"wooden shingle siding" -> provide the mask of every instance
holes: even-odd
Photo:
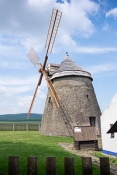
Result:
[[[85,148],[87,149],[88,148],[97,150],[98,146],[98,143],[96,135],[95,127],[89,126],[81,126],[76,128],[78,129],[74,131],[76,131],[78,132],[74,132],[74,144],[75,148],[80,150],[81,149],[85,149]]]
[[[91,140],[89,141],[93,140],[97,140],[96,134],[95,127],[87,126],[83,126],[79,127],[81,130],[81,132],[75,132],[74,135],[74,140],[77,141],[87,141]]]

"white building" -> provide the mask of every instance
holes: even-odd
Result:
[[[103,151],[104,153],[113,155],[117,156],[117,133],[113,132],[114,133],[107,133],[112,126],[117,120],[117,92],[114,97],[113,97],[111,102],[110,103],[109,107],[105,110],[101,117],[101,124],[102,140],[102,145]]]

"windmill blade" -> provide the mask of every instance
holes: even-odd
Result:
[[[53,85],[51,81],[47,76],[45,70],[46,62],[47,64],[48,55],[49,51],[51,54],[53,47],[54,43],[58,29],[62,14],[63,13],[55,9],[53,9],[51,19],[49,28],[47,37],[45,46],[46,50],[46,54],[45,59],[42,67],[40,63],[39,64],[39,59],[38,55],[33,48],[31,48],[27,56],[31,62],[34,66],[38,65],[40,68],[40,70],[41,74],[37,85],[34,93],[33,97],[28,113],[28,117],[29,119],[30,115],[34,102],[37,92],[38,88],[38,86],[40,86],[42,79],[43,75],[44,75],[48,84],[49,89],[54,101],[57,108],[59,108],[59,100],[57,92],[55,90]]]
[[[39,64],[39,57],[35,50],[32,48],[29,50],[29,54],[28,52],[27,56],[33,65],[35,66]],[[39,81],[40,83],[40,78],[38,82],[35,90],[34,93],[30,106],[28,113],[28,117],[29,119],[30,115],[34,102],[34,101],[36,97],[37,92],[39,84],[40,84]]]
[[[46,73],[45,70],[43,70],[43,68],[41,67],[41,71],[44,76],[47,82],[48,85],[48,88],[49,88],[50,92],[53,99],[54,103],[57,109],[60,107],[60,103],[59,103],[59,97],[50,79],[48,77]],[[41,66],[41,65],[40,65]]]
[[[59,97],[56,91],[55,90],[55,89],[50,79],[46,80],[48,81],[48,85],[52,98],[53,96],[54,103],[57,109],[58,110],[60,106]]]
[[[38,65],[39,63],[39,57],[35,50],[33,49],[35,48],[31,48],[28,53],[27,56],[28,58],[34,66]],[[38,83],[38,86],[40,86],[42,80],[43,74],[41,73]],[[43,68],[44,70],[46,65],[46,64],[48,57],[49,56],[46,56],[44,61]]]
[[[52,85],[48,85],[49,90],[51,95],[53,99],[53,101],[55,105],[57,110],[58,110],[60,106],[56,95],[55,94],[52,87],[50,86]]]
[[[58,29],[60,22],[62,14],[63,13],[57,10],[59,9],[53,9],[50,23],[47,37],[45,47],[46,51],[46,55],[48,55],[49,51],[51,54],[53,47],[54,43]]]
[[[62,14],[63,13],[55,9],[53,9],[50,23],[48,32],[46,42],[45,44],[46,54],[43,66],[43,68],[44,70],[47,62],[48,56],[49,51],[51,54],[53,47],[54,43],[58,29]],[[42,79],[43,75],[42,72],[40,76],[39,84],[40,86]]]
[[[40,68],[43,73],[42,75],[44,75],[48,85],[48,87],[50,91],[50,93],[53,99],[55,105],[57,109],[58,109],[60,105],[59,104],[59,98],[57,92],[56,92],[54,87],[51,81],[47,76],[45,70],[41,69],[42,67],[39,63],[40,67]],[[30,114],[35,100],[37,92],[39,85],[40,78],[39,80],[36,87],[33,97],[33,99],[32,99],[30,107],[28,113],[28,119],[30,116]]]
[[[46,61],[47,63],[48,56],[46,56],[44,61],[43,68],[45,71]],[[43,77],[43,74],[41,73],[39,81],[39,85],[40,85]]]
[[[27,56],[33,65],[36,66],[39,62],[39,57],[35,50],[32,48],[31,48],[28,53]]]
[[[48,86],[50,90],[51,95],[58,110],[59,107],[58,98],[56,94],[56,92],[53,86],[51,81],[48,77],[45,71],[42,66],[38,61],[39,59],[38,55],[34,49],[32,48],[31,48],[28,54],[28,57],[33,64],[34,65],[38,65],[41,73],[41,75],[38,82],[34,93],[33,98],[31,102],[31,103],[28,113],[28,117],[29,119],[30,115],[34,102],[34,100],[35,100],[38,88],[41,83],[42,78],[43,74],[48,84]],[[43,63],[45,63],[44,66],[46,65],[46,61]]]
[[[34,93],[30,106],[28,113],[28,118],[30,118],[30,114],[34,103],[34,99],[35,100],[38,89],[39,85],[37,84],[36,88],[34,92]]]

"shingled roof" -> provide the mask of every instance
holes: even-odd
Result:
[[[112,133],[117,132],[117,121],[116,121],[113,126],[109,129],[107,133]]]
[[[71,60],[69,56],[68,56],[62,61],[64,62],[61,62],[60,66],[57,72],[70,71],[79,71],[77,70],[83,71],[83,69],[79,66],[75,64],[77,63],[75,63]]]
[[[67,54],[67,56],[59,66],[58,64],[55,70],[56,71],[53,71],[54,65],[55,64],[51,65],[53,64],[48,65],[50,66],[49,69],[49,75],[52,76],[51,79],[58,78],[56,77],[70,76],[74,75],[75,76],[84,76],[88,77],[92,79],[91,74],[88,72],[84,70],[70,59],[70,58]]]

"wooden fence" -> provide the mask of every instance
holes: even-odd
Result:
[[[9,157],[8,170],[8,175],[19,175],[19,157],[17,156],[14,157],[12,156]],[[27,175],[38,175],[38,162],[37,157],[28,157],[27,160]],[[82,157],[82,175],[93,175],[92,172],[92,161],[91,157]],[[75,175],[74,166],[74,158],[65,157],[64,160],[64,175]],[[47,157],[46,160],[46,175],[56,175],[56,158],[54,157]],[[100,175],[110,175],[110,169],[109,158],[107,157],[101,157],[100,160]]]
[[[0,123],[0,131],[38,131],[40,126],[40,124],[36,123],[38,124],[32,123]]]

